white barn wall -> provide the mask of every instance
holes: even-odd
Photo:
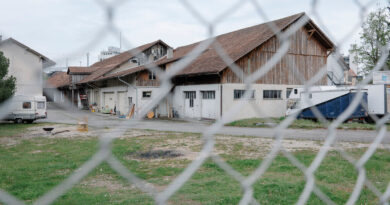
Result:
[[[202,98],[201,91],[215,91],[215,107],[212,109],[207,109],[207,112],[214,112],[212,113],[208,113],[212,116],[217,116],[210,119],[219,119],[220,115],[220,110],[221,100],[220,102],[221,84],[209,84],[207,85],[196,85],[180,86],[176,86],[173,93],[172,107],[175,112],[182,118],[192,118],[201,119],[202,117],[202,103]],[[194,106],[192,112],[189,114],[185,109],[185,91],[196,91],[196,97],[194,100]]]
[[[150,104],[150,103],[154,102],[154,98],[158,96],[159,92],[159,88],[157,87],[152,87],[146,86],[144,87],[137,87],[137,91],[133,88],[129,89],[128,96],[133,98],[133,102],[139,101],[137,102],[135,106],[136,106],[136,110],[140,111]],[[157,114],[162,117],[166,117],[168,114],[167,103],[167,99],[163,99],[157,106],[156,114]],[[151,93],[152,93],[150,98],[144,98],[143,96],[143,92],[146,92],[151,91]],[[138,93],[138,96],[135,94]]]
[[[281,117],[285,116],[287,102],[286,97],[287,88],[296,88],[302,86],[296,85],[288,85],[266,84],[255,84],[252,88],[255,92],[255,99],[251,99],[245,104],[241,108],[233,117],[232,121],[237,120],[249,118],[260,118],[277,117]],[[245,84],[222,84],[222,109],[223,115],[230,111],[233,107],[239,103],[243,99],[234,99],[234,90],[245,90]],[[282,90],[281,97],[283,99],[263,99],[263,90]],[[257,113],[256,109],[253,108],[253,104],[261,109],[261,113]]]
[[[101,107],[99,108],[105,108],[107,105],[109,109],[114,109],[115,105],[117,106],[117,111],[124,112],[126,111],[124,110],[120,110],[118,106],[119,101],[118,96],[118,92],[128,92],[128,87],[126,86],[112,86],[114,87],[110,87],[100,88],[99,91],[100,103]],[[115,102],[107,102],[107,100],[105,100],[105,96],[110,95],[113,93],[113,101]],[[96,101],[98,101],[97,99]]]

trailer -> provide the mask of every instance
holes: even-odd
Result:
[[[387,114],[389,110],[390,96],[390,88],[386,88],[389,86],[385,85],[367,85],[363,87],[368,90],[368,110],[369,114],[375,115],[379,116],[379,117]]]
[[[318,111],[322,114],[324,118],[329,119],[335,119],[343,113],[350,105],[357,94],[358,90],[354,87],[346,87],[324,86],[318,86],[316,87],[312,87],[309,92],[303,89],[305,88],[297,88],[293,90],[288,99],[287,104],[287,110],[286,115],[291,115],[299,111],[298,118],[309,119],[317,119],[311,108],[316,107]],[[368,104],[368,89],[364,89],[360,91],[363,92],[363,96],[360,102],[361,102],[347,119],[347,120],[356,119],[362,119],[368,117],[368,113],[364,106]]]
[[[46,97],[44,96],[24,96],[18,95],[20,96],[14,96],[12,100],[12,104],[9,108],[8,114],[6,116],[4,120],[10,121],[14,121],[16,123],[22,123],[24,122],[31,123],[36,120],[41,119],[43,119],[47,117],[46,106]]]

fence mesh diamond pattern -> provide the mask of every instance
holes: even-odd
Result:
[[[211,21],[205,19],[200,12],[195,9],[189,1],[181,0],[184,9],[199,21],[208,31],[208,40],[203,41],[184,57],[169,69],[163,70],[156,65],[146,65],[148,69],[156,73],[162,84],[158,87],[157,96],[153,96],[153,101],[142,108],[137,115],[136,119],[121,121],[111,132],[100,135],[100,148],[94,155],[65,180],[36,200],[33,204],[51,204],[78,183],[93,170],[102,163],[107,162],[110,167],[140,190],[151,195],[157,204],[166,204],[172,195],[178,191],[204,163],[209,158],[241,185],[242,193],[240,204],[261,204],[254,197],[254,183],[263,177],[265,173],[278,154],[282,154],[304,174],[306,182],[303,190],[300,194],[297,204],[305,204],[313,193],[326,204],[335,204],[316,184],[316,179],[314,174],[319,168],[331,147],[336,148],[343,158],[354,166],[358,175],[356,182],[346,204],[355,204],[365,186],[377,196],[381,204],[387,204],[390,197],[390,183],[383,193],[376,188],[374,183],[367,178],[364,165],[382,143],[386,133],[386,123],[389,115],[380,118],[372,116],[377,126],[377,135],[361,158],[356,159],[337,145],[337,127],[346,120],[360,103],[363,96],[362,87],[371,81],[373,77],[368,77],[357,84],[357,93],[349,107],[336,119],[330,122],[314,107],[312,111],[321,122],[329,124],[327,137],[310,165],[306,166],[283,146],[284,132],[297,118],[297,114],[290,115],[274,128],[274,138],[272,147],[260,164],[252,173],[246,176],[237,171],[214,152],[215,144],[214,135],[239,112],[243,106],[252,106],[259,115],[265,111],[261,108],[244,100],[238,103],[202,132],[204,142],[201,150],[193,161],[163,190],[158,189],[152,184],[138,177],[125,167],[111,152],[111,145],[113,141],[122,135],[129,129],[135,128],[145,115],[170,93],[173,87],[171,79],[211,46],[224,62],[245,85],[245,90],[251,90],[253,85],[270,71],[288,52],[290,45],[290,37],[310,20],[306,17],[302,18],[292,26],[280,33],[277,25],[269,22],[268,27],[274,32],[281,43],[276,52],[266,63],[250,75],[245,75],[238,65],[234,65],[234,60],[227,55],[214,33],[215,28],[219,24],[235,10],[246,4],[253,6],[258,14],[265,21],[269,21],[260,3],[255,0],[239,0],[224,12]],[[89,43],[82,49],[73,53],[75,57],[94,45],[107,35],[119,36],[120,31],[113,21],[115,12],[126,1],[120,0],[110,2],[95,0],[96,4],[100,5],[106,14],[106,23]],[[302,79],[301,83],[307,91],[327,74],[326,65],[309,80]],[[0,201],[6,204],[26,204],[5,190],[0,190]],[[317,11],[318,0],[312,0],[309,15],[315,17],[319,25],[328,34],[326,27],[322,22],[322,18]],[[384,68],[389,52],[390,45],[386,45],[382,50],[382,55],[372,71],[377,71]],[[359,8],[362,18],[351,32],[355,31],[362,25],[364,13],[374,0],[365,5],[356,0],[354,2]],[[89,124],[102,119],[89,114]],[[4,112],[12,103],[11,99],[0,107]],[[68,115],[77,122],[81,115],[74,113]],[[123,39],[125,46],[132,47],[131,39]],[[334,53],[342,45],[344,41],[336,42]],[[300,76],[296,66],[290,66],[296,75]],[[245,92],[243,98],[251,98],[251,92]],[[64,110],[70,109],[68,105],[60,108]],[[133,55],[139,52],[132,49]],[[349,39],[347,34],[344,39]]]

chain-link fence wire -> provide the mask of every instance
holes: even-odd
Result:
[[[223,170],[240,184],[243,194],[239,204],[260,204],[253,195],[253,184],[262,177],[278,154],[283,155],[304,174],[306,181],[305,187],[301,193],[297,204],[305,204],[311,195],[313,193],[326,204],[335,204],[316,184],[314,174],[321,164],[331,147],[335,148],[342,157],[354,166],[358,175],[354,188],[346,204],[353,204],[358,200],[364,185],[377,196],[381,204],[389,204],[390,192],[390,181],[383,194],[366,176],[365,164],[381,144],[386,134],[386,123],[390,117],[389,113],[381,118],[374,115],[369,116],[375,121],[377,128],[377,134],[364,154],[357,160],[337,144],[337,127],[345,121],[360,104],[367,110],[367,104],[362,100],[364,86],[372,80],[372,74],[356,85],[357,91],[351,104],[338,118],[329,122],[316,107],[310,108],[320,122],[328,125],[328,133],[323,144],[311,164],[307,167],[290,152],[285,149],[282,144],[286,130],[297,118],[298,112],[288,116],[274,128],[274,140],[271,149],[256,169],[248,176],[244,176],[214,152],[215,140],[214,135],[227,123],[245,106],[251,106],[259,116],[264,113],[263,108],[249,102],[253,85],[273,68],[288,52],[290,45],[290,37],[308,22],[307,16],[302,17],[285,31],[281,32],[279,28],[271,22],[267,24],[281,43],[276,52],[266,63],[249,75],[245,74],[241,68],[229,57],[215,37],[215,27],[233,12],[246,4],[253,6],[260,18],[264,21],[270,21],[258,0],[238,0],[234,4],[211,21],[205,18],[186,0],[179,1],[188,12],[203,26],[208,29],[208,39],[200,43],[184,57],[167,70],[163,70],[153,63],[145,65],[148,70],[155,72],[161,83],[157,91],[158,95],[152,97],[151,101],[138,112],[135,119],[122,121],[108,132],[102,133],[99,139],[100,148],[91,158],[75,171],[65,180],[36,200],[33,204],[50,204],[78,183],[94,169],[102,163],[107,162],[112,169],[142,191],[148,194],[154,199],[156,204],[165,204],[202,165],[207,159],[211,159]],[[224,62],[245,85],[245,92],[242,100],[236,104],[205,130],[202,133],[204,144],[197,156],[164,190],[160,191],[152,184],[138,177],[125,167],[111,152],[112,142],[130,129],[136,128],[146,114],[168,96],[173,87],[172,78],[192,62],[211,45]],[[119,36],[119,30],[114,22],[115,12],[126,0],[119,0],[108,2],[101,0],[94,0],[106,12],[106,23],[86,45],[66,56],[66,58],[77,57],[94,47],[102,39],[108,35]],[[65,115],[76,123],[87,114],[90,126],[98,126],[104,124],[106,119],[90,113],[80,113],[71,108],[73,102],[67,101],[63,104],[59,105]],[[312,87],[327,74],[327,66],[322,67],[311,79],[304,79],[298,69],[297,65],[288,65],[307,93],[313,92]],[[367,8],[376,1],[370,1],[366,5],[356,0],[352,2],[359,7],[360,21],[339,42],[335,42],[335,58],[340,58],[339,49],[347,40],[362,24]],[[319,0],[312,0],[310,14],[331,39],[335,39],[330,34],[317,10]],[[387,68],[385,62],[389,55],[390,43],[382,48],[381,57],[372,72]],[[4,190],[0,190],[0,201],[6,204],[23,204],[25,203]],[[10,99],[0,106],[0,118],[4,118],[7,113],[3,111],[12,109],[14,99]],[[128,47],[134,47],[129,39],[124,39],[123,43]],[[312,104],[311,99],[306,98],[302,99],[308,104]],[[140,52],[132,49],[131,54],[135,55]]]

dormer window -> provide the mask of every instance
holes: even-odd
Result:
[[[156,76],[155,72],[149,72],[149,80],[155,80],[156,78]]]

